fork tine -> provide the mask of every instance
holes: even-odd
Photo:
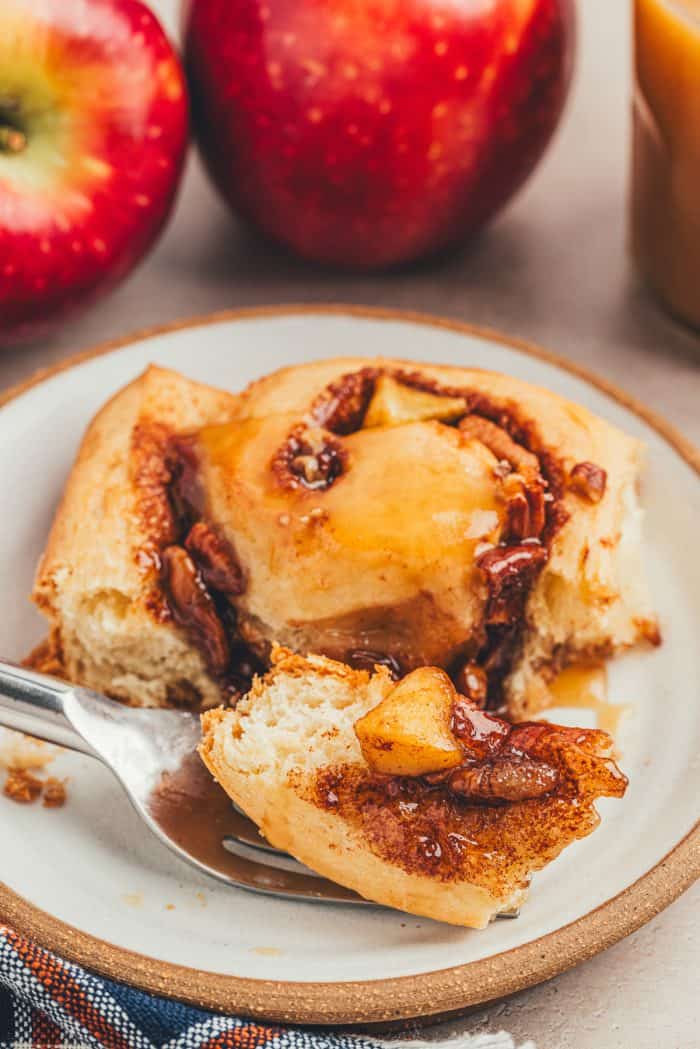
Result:
[[[261,863],[269,867],[306,876],[317,877],[315,873],[289,855],[266,844],[261,845],[250,843],[238,837],[231,835],[226,835],[222,840],[223,846],[230,852],[252,862]]]

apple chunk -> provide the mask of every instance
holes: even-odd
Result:
[[[377,381],[376,387],[366,413],[363,425],[366,428],[385,427],[426,420],[454,421],[466,413],[467,405],[464,398],[439,395],[410,387],[389,376],[383,375]]]
[[[435,667],[422,667],[411,672],[374,708],[356,722],[354,727],[365,760],[374,771],[390,775],[417,776],[457,767],[463,761],[464,752],[450,729],[453,706],[457,696],[454,686],[445,672]]]

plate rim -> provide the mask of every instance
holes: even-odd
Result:
[[[0,921],[72,962],[145,991],[212,1009],[266,1020],[316,1025],[383,1024],[400,1020],[438,1018],[499,999],[553,977],[614,944],[657,915],[700,877],[700,821],[655,865],[611,899],[572,922],[524,944],[475,961],[427,973],[367,981],[300,982],[241,977],[192,969],[113,945],[57,919],[0,882]],[[406,310],[343,304],[291,304],[224,310],[141,329],[128,335],[100,343],[32,374],[0,394],[0,410],[29,390],[74,367],[155,336],[221,323],[300,315],[335,315],[382,321],[394,321],[442,329],[495,342],[555,366],[598,389],[649,424],[700,477],[700,451],[660,415],[612,383],[580,365],[528,341],[494,330],[446,317]]]

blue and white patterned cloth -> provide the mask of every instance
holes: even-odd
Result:
[[[386,1042],[366,1036],[314,1030],[290,1029],[211,1013],[151,994],[99,977],[46,951],[0,923],[0,1049],[390,1049],[439,1049],[440,1043],[396,1041]],[[512,1037],[503,1031],[493,1034],[459,1035],[442,1044],[445,1049],[516,1049]],[[537,1049],[530,1041],[519,1049]]]
[[[6,926],[0,925],[0,1049],[268,1049],[374,1049],[376,1043],[368,1039],[329,1033],[290,1030],[231,1017],[218,1016],[171,1000],[163,999],[91,974],[77,965],[64,961],[20,936]]]

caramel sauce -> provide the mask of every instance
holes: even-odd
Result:
[[[347,437],[348,471],[325,491],[284,491],[276,483],[268,464],[285,425],[285,415],[264,419],[242,420],[203,429],[197,436],[204,454],[204,482],[219,491],[219,500],[231,512],[233,530],[247,531],[243,513],[239,515],[232,494],[238,487],[251,489],[272,514],[287,512],[295,529],[310,534],[314,551],[318,547],[320,530],[347,554],[391,551],[392,557],[433,563],[438,548],[447,556],[473,559],[473,549],[482,541],[497,542],[504,513],[493,476],[494,457],[478,443],[462,447],[456,432],[439,424],[408,423],[396,429],[359,431]],[[311,505],[325,510],[314,533],[309,533],[303,516]]]
[[[483,599],[473,558],[480,542],[499,542],[505,517],[491,453],[475,441],[465,445],[456,431],[440,423],[413,423],[390,429],[360,431],[345,438],[349,466],[328,489],[283,488],[269,465],[289,430],[289,417],[281,415],[258,419],[238,420],[199,432],[202,475],[212,518],[239,553],[250,586],[236,603],[242,630],[248,622],[268,640],[276,638],[297,647],[345,660],[348,652],[367,649],[400,663],[404,671],[423,664],[450,665],[457,655],[470,655],[481,643],[480,607]],[[271,576],[277,581],[274,589],[265,582]]]
[[[542,723],[519,726],[513,753],[523,753],[554,768],[558,774],[557,787],[549,794],[520,802],[493,804],[470,802],[451,793],[444,784],[431,784],[419,779],[382,777],[359,765],[325,768],[318,773],[311,798],[320,808],[335,812],[358,830],[376,856],[408,872],[445,882],[466,881],[481,886],[497,898],[506,899],[527,883],[530,873],[545,866],[573,841],[589,834],[600,821],[593,802],[600,796],[623,796],[628,781],[605,752],[611,740],[600,731],[564,728]]]
[[[700,0],[634,0],[636,71],[633,116],[633,147],[631,213],[632,246],[640,270],[673,313],[700,329],[700,138]]]
[[[596,715],[596,727],[615,738],[622,717],[630,710],[629,705],[613,704],[607,700],[607,671],[604,663],[593,665],[573,665],[561,671],[548,687],[549,694],[544,709],[561,707],[591,710]]]
[[[222,840],[227,836],[261,840],[256,825],[235,810],[229,797],[213,779],[197,754],[193,753],[187,757],[175,773],[165,773],[150,797],[149,814],[165,834],[211,870],[250,887],[283,893],[287,892],[305,895],[356,898],[355,894],[320,877],[307,876],[262,865],[232,854],[223,847]]]

